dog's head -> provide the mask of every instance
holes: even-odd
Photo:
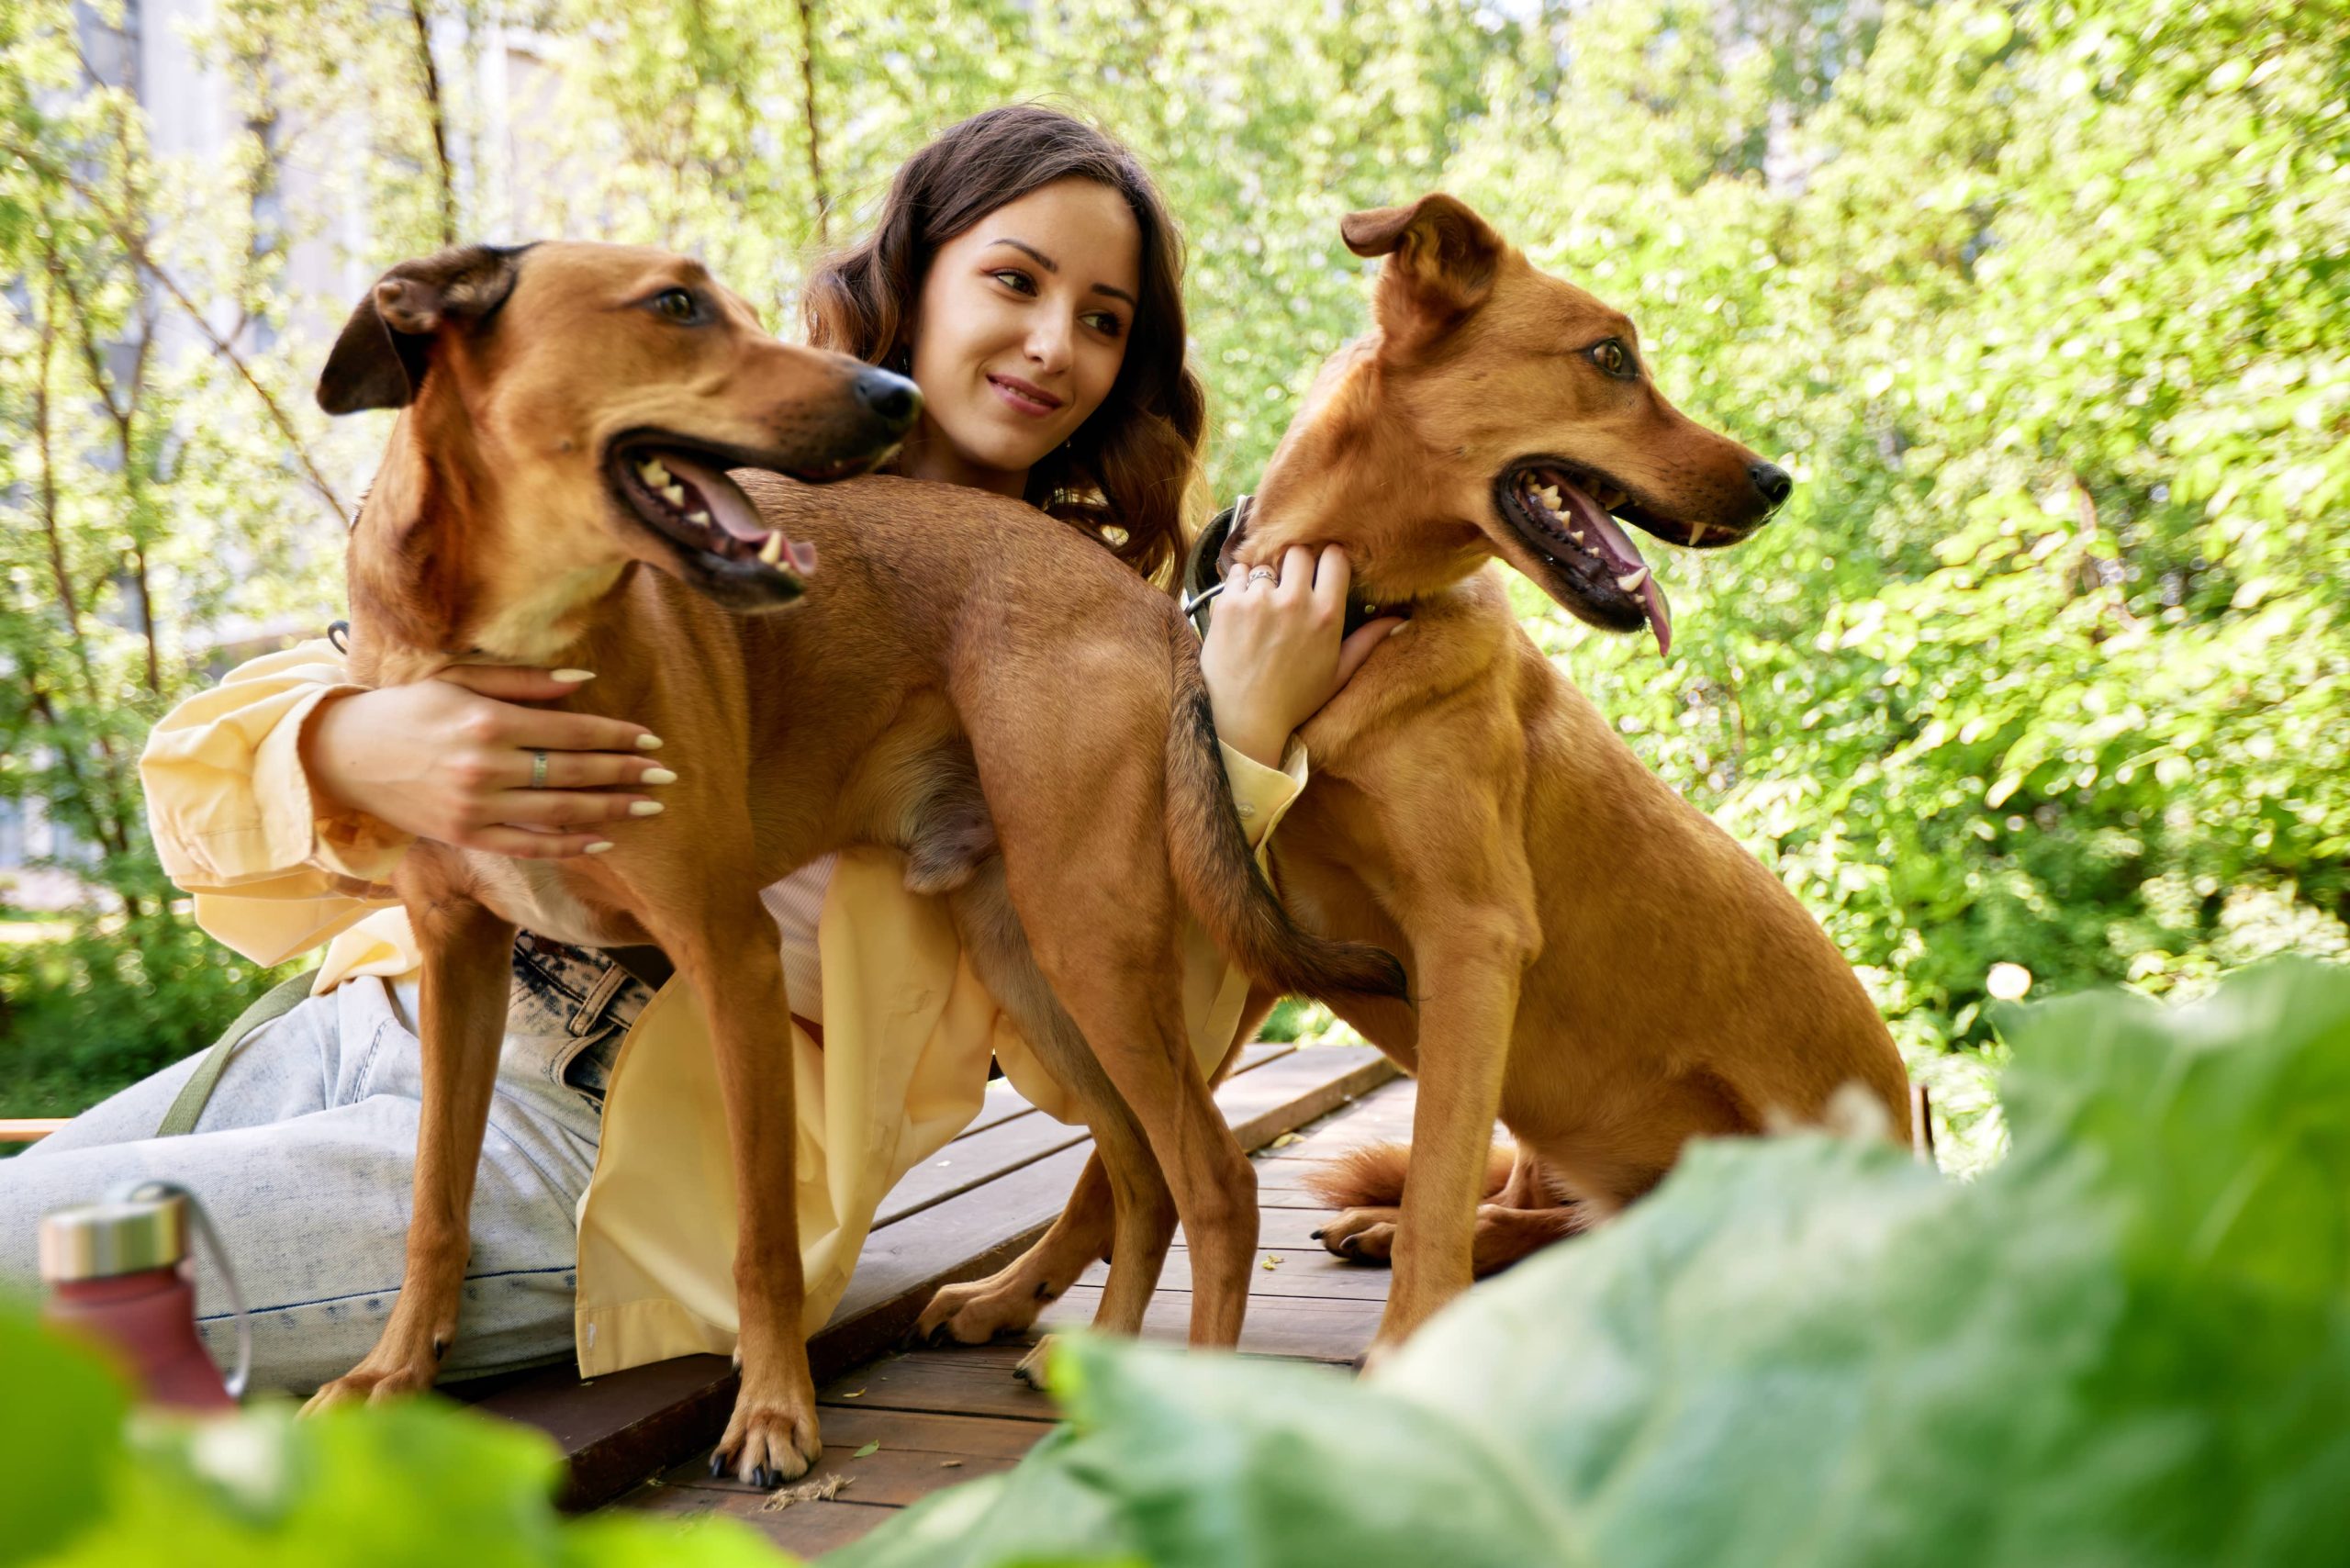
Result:
[[[1376,330],[1331,362],[1266,473],[1259,507],[1304,513],[1292,532],[1312,533],[1315,517],[1348,520],[1315,536],[1343,541],[1391,597],[1434,585],[1488,554],[1503,557],[1583,621],[1611,631],[1652,627],[1662,648],[1670,645],[1670,613],[1649,569],[1618,521],[1682,546],[1714,547],[1740,542],[1766,521],[1790,492],[1790,476],[1744,446],[1686,418],[1656,389],[1630,319],[1583,290],[1537,270],[1464,203],[1438,193],[1408,206],[1358,212],[1342,220],[1342,238],[1358,255],[1384,257],[1374,302]],[[1376,491],[1342,494],[1330,476]]]
[[[727,470],[759,467],[818,484],[866,472],[891,453],[920,410],[912,383],[843,355],[785,344],[765,331],[749,308],[692,260],[656,250],[555,241],[516,248],[463,247],[396,266],[375,284],[344,326],[317,388],[327,412],[407,408],[417,464],[401,475],[388,460],[377,488],[408,529],[455,509],[478,531],[462,545],[491,577],[483,590],[505,610],[547,600],[530,585],[606,579],[631,560],[668,571],[731,610],[763,610],[797,599],[814,554],[771,531]]]

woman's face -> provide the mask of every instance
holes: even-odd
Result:
[[[1117,377],[1140,294],[1140,233],[1124,196],[1098,182],[1074,177],[1055,182],[996,209],[938,250],[923,286],[913,319],[912,375],[924,395],[924,411],[899,465],[901,473],[1020,495],[1029,469],[1075,431],[1101,406]]]

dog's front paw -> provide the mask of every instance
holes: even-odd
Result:
[[[313,1416],[339,1405],[382,1401],[429,1391],[434,1383],[434,1366],[373,1366],[373,1356],[353,1371],[321,1386],[301,1407],[300,1416]]]
[[[739,1398],[725,1433],[712,1452],[709,1473],[714,1478],[731,1473],[737,1481],[764,1489],[799,1479],[822,1452],[812,1387],[779,1399],[756,1400],[746,1391]]]
[[[1391,1263],[1400,1211],[1393,1208],[1350,1208],[1313,1234],[1332,1254],[1355,1261],[1382,1265]]]
[[[321,1386],[303,1406],[300,1414],[307,1417],[341,1404],[383,1401],[428,1391],[433,1386],[439,1368],[455,1337],[453,1316],[436,1330],[411,1329],[409,1323],[431,1320],[422,1313],[404,1320],[397,1310],[377,1343],[352,1372]]]

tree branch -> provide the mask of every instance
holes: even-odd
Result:
[[[811,190],[817,215],[817,233],[820,243],[829,245],[829,215],[832,205],[826,187],[822,161],[816,89],[815,61],[817,46],[813,0],[798,0],[798,9],[802,29],[802,48],[800,60],[803,92],[803,102],[807,136],[807,154]]]
[[[440,81],[431,42],[430,21],[425,9],[425,0],[409,0],[409,12],[415,32],[429,121],[440,173],[441,238],[444,248],[458,244],[458,228],[453,170],[448,148],[444,106]]]
[[[155,261],[140,236],[130,230],[118,216],[108,211],[102,197],[69,169],[48,157],[36,147],[10,138],[0,141],[0,152],[19,159],[43,176],[66,186],[92,205],[106,227],[142,272],[152,277],[197,328],[216,353],[232,366],[263,405],[290,449],[308,483],[348,527],[352,514],[322,474],[285,410],[232,345],[215,330],[202,310]]]

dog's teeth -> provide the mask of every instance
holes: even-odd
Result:
[[[712,521],[711,515],[705,510],[696,510],[686,515],[688,521],[704,527],[710,526]]]
[[[1583,530],[1569,530],[1570,538],[1577,544],[1583,544],[1586,541],[1586,535]]]
[[[660,493],[674,507],[682,507],[685,498],[685,491],[681,485],[667,484],[660,487]]]
[[[778,530],[769,533],[758,552],[758,557],[764,563],[771,566],[778,565],[782,560],[786,544],[785,536]]]
[[[1561,493],[1555,485],[1539,487],[1534,492],[1552,512],[1557,513],[1561,510]]]
[[[1632,572],[1618,577],[1615,579],[1619,588],[1628,593],[1636,592],[1646,581],[1649,575],[1648,568],[1642,567]]]
[[[671,476],[663,464],[656,459],[650,459],[641,464],[638,470],[640,476],[648,486],[657,489],[668,484]]]
[[[1689,543],[1692,548],[1697,546],[1706,535],[1707,526],[1700,521],[1693,521],[1690,524],[1690,533]]]

